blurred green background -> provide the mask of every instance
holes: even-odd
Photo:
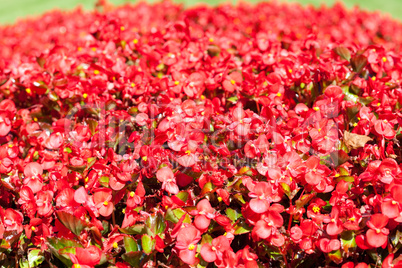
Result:
[[[64,9],[71,9],[80,4],[86,9],[90,9],[93,7],[96,0],[0,0],[0,24],[7,24],[15,22],[19,18],[38,15],[44,12],[55,8]],[[371,10],[380,10],[381,12],[389,14],[400,21],[402,17],[402,0],[344,0],[345,5],[350,8],[358,4],[362,9]],[[228,2],[236,3],[237,0],[175,0],[173,1],[177,2],[184,3],[188,6],[200,3],[207,3],[211,5]],[[297,2],[304,4],[312,4],[316,5],[325,4],[329,6],[333,5],[337,1],[333,0],[282,0],[280,1]],[[114,4],[121,4],[129,2],[137,2],[134,0],[110,0],[108,1]],[[256,2],[259,0],[248,0],[251,2]],[[154,2],[155,0],[151,1],[149,2]]]

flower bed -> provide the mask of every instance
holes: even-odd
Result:
[[[189,267],[312,267],[323,266],[362,267],[401,267],[402,221],[401,129],[402,119],[401,59],[402,25],[382,15],[355,10],[346,10],[341,6],[315,8],[275,3],[231,6],[185,8],[165,2],[153,5],[143,3],[133,6],[113,7],[101,2],[92,13],[79,10],[67,13],[52,11],[40,17],[0,28],[0,175],[0,264],[4,267]]]

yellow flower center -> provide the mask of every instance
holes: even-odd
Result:
[[[35,231],[36,229],[33,225],[31,228],[32,231]]]
[[[29,94],[31,94],[31,92],[32,92],[30,88],[26,88],[26,92]]]
[[[108,201],[104,201],[103,205],[106,206],[108,205]]]
[[[288,73],[292,73],[292,69],[287,70],[290,72]]]
[[[317,206],[314,206],[312,209],[314,213],[318,213],[320,210],[321,209]]]
[[[319,107],[314,107],[312,108],[316,111],[319,111],[320,110]]]
[[[78,264],[74,264],[73,267],[74,268],[80,268],[82,267]]]
[[[191,153],[191,152],[192,151],[188,150],[184,152],[188,155],[192,154]]]
[[[124,31],[125,29],[124,25],[123,27],[122,25],[120,28],[121,31]]]
[[[350,219],[349,217],[349,221],[355,222],[354,221],[356,220],[355,217],[351,217]]]
[[[231,84],[235,85],[234,84],[236,83],[235,80],[231,80],[231,82],[230,80]]]
[[[143,161],[147,161],[147,156],[143,156],[142,159]]]
[[[135,44],[137,44],[138,43],[138,39],[134,39],[133,42]]]
[[[86,94],[85,92],[82,96],[84,97],[82,98],[87,98],[88,96],[87,92]]]
[[[98,70],[94,70],[94,74],[97,75],[101,72]]]
[[[194,244],[190,244],[188,248],[190,250],[194,250],[195,249],[195,245]]]
[[[386,62],[387,60],[386,56],[385,58],[384,56],[382,59],[383,62]]]
[[[378,234],[382,231],[380,229],[376,229],[376,233]]]
[[[174,83],[175,85],[179,85],[181,83],[179,81],[175,81]]]
[[[130,193],[130,197],[134,197],[135,194],[132,190]]]
[[[276,95],[279,97],[281,97],[282,94],[278,92]]]
[[[113,248],[117,249],[118,247],[118,246],[117,242],[114,242],[113,244]]]

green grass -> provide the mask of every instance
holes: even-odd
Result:
[[[71,9],[80,4],[86,9],[90,9],[93,7],[95,0],[0,0],[0,24],[9,23],[13,23],[16,19],[28,16],[35,16],[49,10],[57,8],[60,9]],[[349,8],[359,4],[363,9],[372,10],[379,10],[392,16],[397,19],[402,19],[402,0],[344,0],[344,2]],[[177,2],[184,3],[188,6],[204,2],[213,5],[220,3],[229,2],[236,3],[236,0],[229,1],[227,0],[207,0],[203,1],[193,0],[176,0]],[[286,0],[289,2],[299,2],[303,4],[310,4],[319,5],[323,3],[327,5],[332,5],[336,0]],[[114,4],[122,4],[128,2],[135,2],[135,0],[130,1],[126,0],[110,0],[108,1]],[[256,2],[259,0],[252,0],[249,2]]]

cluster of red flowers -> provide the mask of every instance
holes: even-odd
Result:
[[[142,3],[133,6],[113,7],[101,2],[92,13],[76,10],[68,13],[53,11],[38,18],[0,27],[0,242],[0,266],[5,267],[167,267],[281,267],[340,266],[345,267],[402,267],[402,171],[401,129],[402,121],[402,24],[376,13],[346,10],[340,5],[317,8],[275,3],[231,6],[184,8],[180,5],[164,2],[153,5]]]

